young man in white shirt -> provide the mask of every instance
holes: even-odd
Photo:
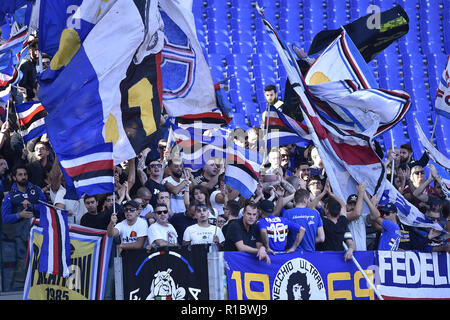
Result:
[[[183,245],[188,245],[215,243],[220,246],[225,242],[225,238],[220,228],[209,223],[209,211],[207,206],[200,203],[196,203],[195,215],[197,219],[197,223],[186,228],[183,237]]]
[[[172,160],[172,159],[168,161],[168,166],[170,170],[171,175],[163,179],[161,183],[166,189],[170,193],[171,203],[170,207],[174,214],[186,211],[184,200],[184,191],[186,187],[189,187],[190,181],[183,178],[183,166],[180,160]]]
[[[121,243],[118,247],[118,253],[120,257],[122,250],[139,249],[143,248],[147,237],[147,222],[139,217],[139,211],[140,205],[136,202],[131,200],[124,204],[125,220],[124,220],[116,225],[117,221],[117,215],[112,213],[107,229],[107,233],[108,237],[113,237],[120,236]]]
[[[168,221],[169,216],[168,211],[167,205],[159,202],[156,206],[154,213],[155,214],[156,222],[149,226],[148,231],[147,229],[148,244],[146,248],[149,250],[154,247],[177,246],[178,242],[178,235],[175,229]]]

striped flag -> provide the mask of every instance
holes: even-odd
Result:
[[[181,128],[187,129],[188,128],[196,128],[204,130],[219,128],[219,127],[227,125],[231,120],[231,119],[225,116],[220,110],[218,111],[213,110],[210,112],[206,112],[198,114],[187,114],[182,116],[176,117],[176,124]]]
[[[300,107],[311,133],[312,140],[318,150],[334,192],[340,199],[345,199],[356,190],[356,186],[363,182],[367,183],[366,190],[372,195],[376,194],[380,200],[379,204],[383,205],[388,202],[394,202],[399,212],[398,216],[401,222],[408,225],[434,228],[442,232],[442,227],[426,218],[420,211],[405,200],[386,178],[385,169],[376,153],[372,148],[371,137],[349,130],[345,130],[332,120],[328,119],[319,112],[319,108],[316,103],[317,99],[313,97],[288,47],[283,43],[269,23],[263,17],[263,21],[278,52],[295,91],[299,97]],[[344,32],[331,46],[341,43],[341,38],[346,36]],[[352,55],[358,56],[357,49],[352,48]],[[351,60],[354,68],[357,64],[355,60]],[[405,101],[405,108],[409,107],[409,101]],[[337,60],[343,56],[338,55],[333,61]],[[358,63],[363,63],[361,56]],[[356,120],[352,119],[357,128]],[[401,106],[403,101],[397,101]],[[348,38],[344,41],[352,42]],[[378,125],[374,133],[379,129]],[[386,122],[387,127],[391,124]],[[325,49],[326,53],[330,48]]]
[[[69,229],[67,215],[67,211],[63,210],[56,210],[41,203],[39,226],[43,227],[43,241],[39,258],[39,272],[44,272],[49,274],[58,275],[65,277],[69,277],[71,273],[71,250],[69,234]]]
[[[227,138],[219,130],[210,135],[204,134],[204,130],[197,128],[189,127],[191,128],[182,128],[172,123],[172,132],[175,143],[173,150],[179,150],[182,161],[184,166],[190,168],[194,171],[200,169],[212,158],[220,158],[222,159],[226,157],[226,150]]]
[[[311,138],[308,127],[304,124],[284,114],[274,106],[271,106],[267,117],[266,111],[263,113],[262,120],[265,129],[268,124],[267,145],[268,149],[279,146],[301,143],[307,144],[310,142]],[[263,146],[263,138],[259,143]]]
[[[246,199],[250,198],[256,190],[259,180],[259,175],[261,163],[260,157],[257,152],[232,144],[227,147],[227,158],[225,172],[225,183],[227,184],[236,190]]]
[[[47,113],[42,104],[38,101],[29,101],[15,106],[18,118],[20,129],[21,136],[22,136],[25,143],[29,141],[46,133],[45,118]]]
[[[447,60],[446,66],[442,74],[438,87],[435,102],[435,111],[436,113],[445,117],[450,118],[450,54]]]
[[[69,155],[69,156],[61,154],[58,155],[61,166],[66,174],[72,180],[78,199],[84,194],[92,195],[104,193],[110,193],[114,192],[114,181],[113,174],[114,166],[112,156],[113,148],[112,143],[107,143],[105,144],[96,146],[75,155]]]

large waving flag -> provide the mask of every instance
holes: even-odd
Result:
[[[225,177],[224,182],[239,192],[244,198],[248,199],[255,193],[259,180],[259,175],[261,163],[260,157],[257,152],[241,147],[233,143],[230,143],[227,148],[227,155],[225,171]]]
[[[38,101],[29,101],[15,106],[17,114],[19,126],[20,126],[20,133],[25,143],[46,133],[45,118],[47,113],[42,104]]]
[[[300,106],[311,135],[314,144],[318,150],[334,192],[340,199],[345,199],[356,190],[356,186],[364,181],[368,184],[366,190],[371,194],[376,194],[382,205],[390,201],[395,203],[400,212],[399,217],[402,223],[414,226],[425,227],[431,227],[443,231],[442,227],[426,218],[419,210],[407,202],[387,180],[385,170],[371,144],[371,137],[342,130],[336,124],[320,114],[315,102],[290,50],[279,37],[268,21],[262,16],[263,22],[279,54],[289,79],[299,97]],[[357,55],[357,51],[353,51],[353,55]],[[340,37],[346,36],[343,33]]]
[[[188,114],[197,114],[211,111],[216,105],[216,99],[214,89],[214,85],[209,67],[203,55],[202,49],[198,41],[193,13],[192,12],[192,0],[180,1],[164,0],[160,0],[161,14],[164,24],[165,41],[164,46],[162,64],[163,86],[163,100],[164,106],[170,116],[176,117]]]
[[[446,66],[443,72],[438,86],[437,93],[435,101],[435,111],[436,113],[445,117],[450,118],[450,54],[447,59]]]
[[[71,250],[67,215],[67,211],[61,210],[55,210],[54,208],[41,204],[39,224],[43,229],[43,241],[39,258],[39,272],[43,272],[64,277],[69,277],[71,273]]]
[[[149,51],[151,38],[148,34],[152,28],[147,19],[152,19],[153,15],[146,11],[152,8],[150,0],[118,1],[99,2],[83,1],[75,14],[80,20],[79,25],[64,29],[61,34],[59,49],[51,61],[50,68],[43,73],[40,82],[39,96],[48,113],[46,121],[48,135],[54,151],[60,160],[69,160],[60,164],[66,172],[72,168],[71,160],[76,159],[76,169],[91,168],[92,157],[101,152],[103,161],[107,161],[107,153],[112,164],[113,155],[112,145],[124,130],[120,131],[121,118],[117,117],[105,128],[105,124],[113,111],[125,104],[137,111],[143,119],[150,114],[143,109],[151,103],[147,98],[152,95],[151,82],[144,76],[139,77],[138,72],[131,64],[137,66],[143,63]],[[95,181],[95,174],[100,174],[101,180],[106,178],[103,166],[101,170],[89,170],[89,178],[85,182],[93,182],[90,189],[85,183],[81,183],[86,193],[94,194],[114,191],[112,169],[110,178],[99,185]],[[149,133],[153,130],[152,123],[142,120]],[[133,78],[134,83],[121,83],[126,77]],[[122,85],[126,88],[127,96],[123,96]],[[83,175],[83,171],[77,171],[76,176]],[[81,197],[81,191],[76,193]]]

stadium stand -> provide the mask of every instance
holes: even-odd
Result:
[[[395,144],[412,143],[415,158],[420,157],[423,151],[414,128],[414,116],[418,120],[426,134],[430,138],[436,118],[434,106],[437,85],[445,64],[446,57],[450,52],[450,2],[446,0],[310,0],[301,1],[281,0],[257,0],[258,5],[263,8],[267,18],[289,45],[294,43],[307,52],[316,33],[324,29],[335,29],[360,17],[378,10],[387,10],[398,4],[404,8],[410,18],[410,30],[407,34],[387,48],[370,63],[380,87],[391,90],[406,90],[411,96],[412,107],[403,120],[392,129]],[[248,126],[258,125],[257,121],[264,110],[265,103],[263,89],[265,85],[272,83],[277,86],[279,99],[282,99],[286,78],[286,73],[255,9],[255,1],[219,0],[194,0],[194,12],[199,40],[205,43],[213,72],[213,79],[217,82],[222,75],[217,65],[218,61],[226,64],[222,67],[225,76],[236,75],[227,88],[231,102],[236,113],[231,125]],[[445,128],[450,125],[450,120],[439,117],[435,130],[433,141],[444,155],[450,156],[450,145]],[[392,144],[390,132],[386,132],[376,139],[384,147],[389,148]]]

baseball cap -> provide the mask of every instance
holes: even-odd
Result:
[[[357,202],[357,200],[358,198],[356,194],[351,194],[347,199],[347,203],[353,202]]]
[[[397,212],[397,208],[394,203],[389,203],[379,209],[380,213],[395,212]]]
[[[272,201],[268,200],[261,200],[258,207],[265,212],[269,213],[273,213],[274,211],[274,205]]]
[[[128,205],[133,207],[137,209],[139,209],[140,205],[136,201],[132,200],[128,201],[122,206],[124,207]]]

